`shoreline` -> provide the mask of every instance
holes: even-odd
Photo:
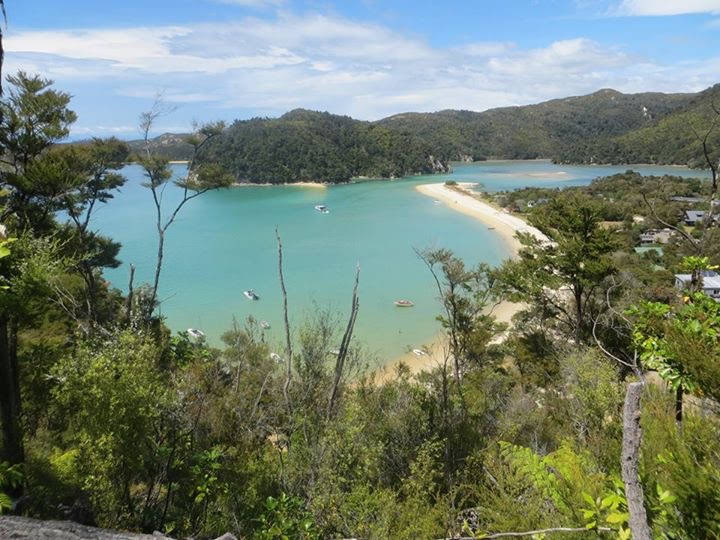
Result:
[[[234,188],[247,187],[262,187],[285,186],[292,186],[314,188],[326,189],[330,184],[326,183],[316,182],[303,182],[281,183],[260,183],[240,182],[236,182],[229,186]]]
[[[526,232],[543,241],[548,241],[547,237],[521,219],[478,199],[470,190],[476,184],[470,183],[457,183],[456,190],[442,183],[416,185],[415,189],[422,194],[440,201],[450,208],[470,216],[482,222],[499,235],[508,248],[510,257],[517,257],[521,244],[515,237],[515,232]],[[375,372],[376,380],[381,383],[392,379],[395,375],[398,365],[403,364],[408,368],[411,374],[416,374],[426,369],[441,365],[448,356],[446,338],[439,331],[430,341],[420,348],[428,354],[419,356],[410,351],[390,361]],[[511,325],[513,317],[524,305],[504,300],[488,311],[495,316],[497,322]],[[494,341],[501,341],[504,336],[499,334]]]
[[[415,375],[423,371],[442,365],[449,356],[446,338],[440,330],[429,342],[420,347],[427,354],[419,356],[409,351],[393,359],[374,371],[375,381],[379,383],[386,382],[394,378],[398,367],[401,363],[409,370],[410,374]],[[502,301],[487,311],[494,315],[498,323],[512,324],[512,318],[524,305],[507,301]],[[494,344],[504,339],[504,334],[500,334],[493,339]]]
[[[470,216],[482,222],[500,236],[509,249],[511,257],[516,257],[521,245],[515,237],[516,232],[528,233],[542,241],[548,241],[547,237],[537,229],[529,225],[522,219],[479,199],[470,189],[477,184],[471,183],[458,183],[456,190],[444,184],[424,184],[415,186],[416,190],[425,195],[441,202],[450,208]]]

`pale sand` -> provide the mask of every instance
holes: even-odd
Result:
[[[427,184],[416,186],[417,191],[442,202],[453,209],[474,217],[493,229],[509,247],[511,256],[516,256],[521,245],[515,237],[515,232],[527,232],[542,241],[548,241],[547,237],[537,229],[529,225],[523,220],[478,199],[470,190],[476,184],[468,183],[459,183],[453,188],[440,183],[437,184]],[[439,332],[430,343],[418,348],[428,353],[419,357],[411,351],[393,360],[376,372],[376,381],[380,382],[391,380],[395,375],[397,366],[402,363],[414,374],[443,365],[445,359],[449,357],[446,337]],[[491,310],[497,321],[510,325],[513,316],[524,307],[521,303],[502,302]],[[499,342],[504,339],[505,335],[498,335],[494,341]]]
[[[281,186],[294,186],[310,188],[316,188],[325,189],[328,187],[328,183],[310,182],[279,183],[241,183],[237,182],[237,183],[232,184],[232,187],[258,187]]]
[[[427,184],[415,186],[417,190],[426,195],[442,202],[451,208],[471,216],[481,221],[496,232],[510,248],[512,256],[516,255],[521,246],[520,242],[515,237],[516,232],[525,232],[542,241],[548,241],[547,237],[537,229],[529,225],[522,219],[494,207],[489,204],[478,199],[475,195],[471,194],[468,190],[475,184],[465,183],[458,183],[459,191],[439,182],[438,184]]]
[[[450,362],[446,336],[440,331],[430,342],[418,348],[426,352],[426,355],[419,356],[410,351],[393,360],[375,372],[375,381],[380,383],[391,380],[395,377],[397,368],[401,364],[408,368],[410,373],[415,374],[443,365],[447,357],[449,365]],[[522,309],[524,305],[510,302],[502,302],[489,311],[495,316],[497,322],[501,322],[510,325],[513,315]],[[492,342],[499,342],[504,339],[504,335],[500,334]]]

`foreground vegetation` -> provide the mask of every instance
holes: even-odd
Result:
[[[720,368],[720,305],[695,289],[682,295],[672,287],[672,271],[686,269],[695,275],[717,263],[717,228],[709,225],[676,237],[666,255],[649,260],[631,250],[633,230],[609,228],[602,222],[611,216],[629,227],[634,215],[671,221],[675,207],[664,196],[683,194],[715,195],[705,183],[671,178],[643,179],[632,173],[598,181],[588,188],[543,193],[544,203],[527,210],[527,218],[552,240],[546,244],[524,235],[520,257],[497,268],[469,268],[446,249],[419,252],[437,282],[439,322],[448,339],[443,361],[415,376],[402,366],[382,383],[365,367],[367,359],[351,334],[359,303],[354,292],[347,325],[322,312],[284,335],[276,356],[254,320],[232,326],[218,349],[184,333],[173,335],[156,314],[164,235],[183,206],[208,190],[225,187],[232,179],[217,163],[193,159],[187,176],[175,182],[185,195],[177,208],[164,208],[160,194],[170,180],[167,159],[145,144],[140,158],[157,211],[158,256],[154,284],[132,287],[126,297],[102,280],[101,269],[117,265],[118,244],[93,232],[93,210],[112,201],[129,149],[117,140],[96,140],[80,146],[56,146],[75,119],[66,94],[52,89],[49,81],[21,74],[12,78],[2,108],[4,233],[0,251],[0,401],[3,457],[0,467],[0,509],[42,518],[64,518],[106,527],[207,538],[229,531],[246,538],[482,538],[485,534],[545,530],[548,538],[629,538],[718,538],[720,534]],[[509,330],[497,324],[488,309],[501,299],[522,301],[525,307]],[[203,126],[189,142],[197,158],[222,132],[222,125]],[[152,110],[141,118],[147,135],[155,117]],[[282,249],[278,236],[280,285],[284,293]],[[504,194],[508,206],[519,194]]]

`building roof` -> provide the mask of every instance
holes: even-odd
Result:
[[[684,213],[686,221],[699,221],[703,219],[706,213],[706,211],[700,210],[689,210]]]
[[[670,198],[670,200],[675,202],[692,203],[699,203],[704,201],[704,199],[700,197],[675,196]]]
[[[720,289],[720,276],[717,272],[711,271],[702,271],[703,279],[703,289]],[[680,281],[684,284],[688,284],[691,282],[692,276],[691,274],[675,274],[676,279]]]

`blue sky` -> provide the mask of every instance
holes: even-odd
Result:
[[[343,0],[33,0],[7,0],[6,73],[22,69],[52,78],[58,88],[71,92],[79,119],[72,134],[76,137],[114,134],[124,138],[136,137],[138,115],[149,108],[158,92],[175,110],[158,121],[158,131],[187,131],[193,121],[275,116],[297,107],[319,109],[363,119],[375,119],[405,111],[432,111],[450,108],[475,110],[531,103],[611,87],[624,92],[660,91],[665,92],[698,91],[720,81],[720,0]]]

